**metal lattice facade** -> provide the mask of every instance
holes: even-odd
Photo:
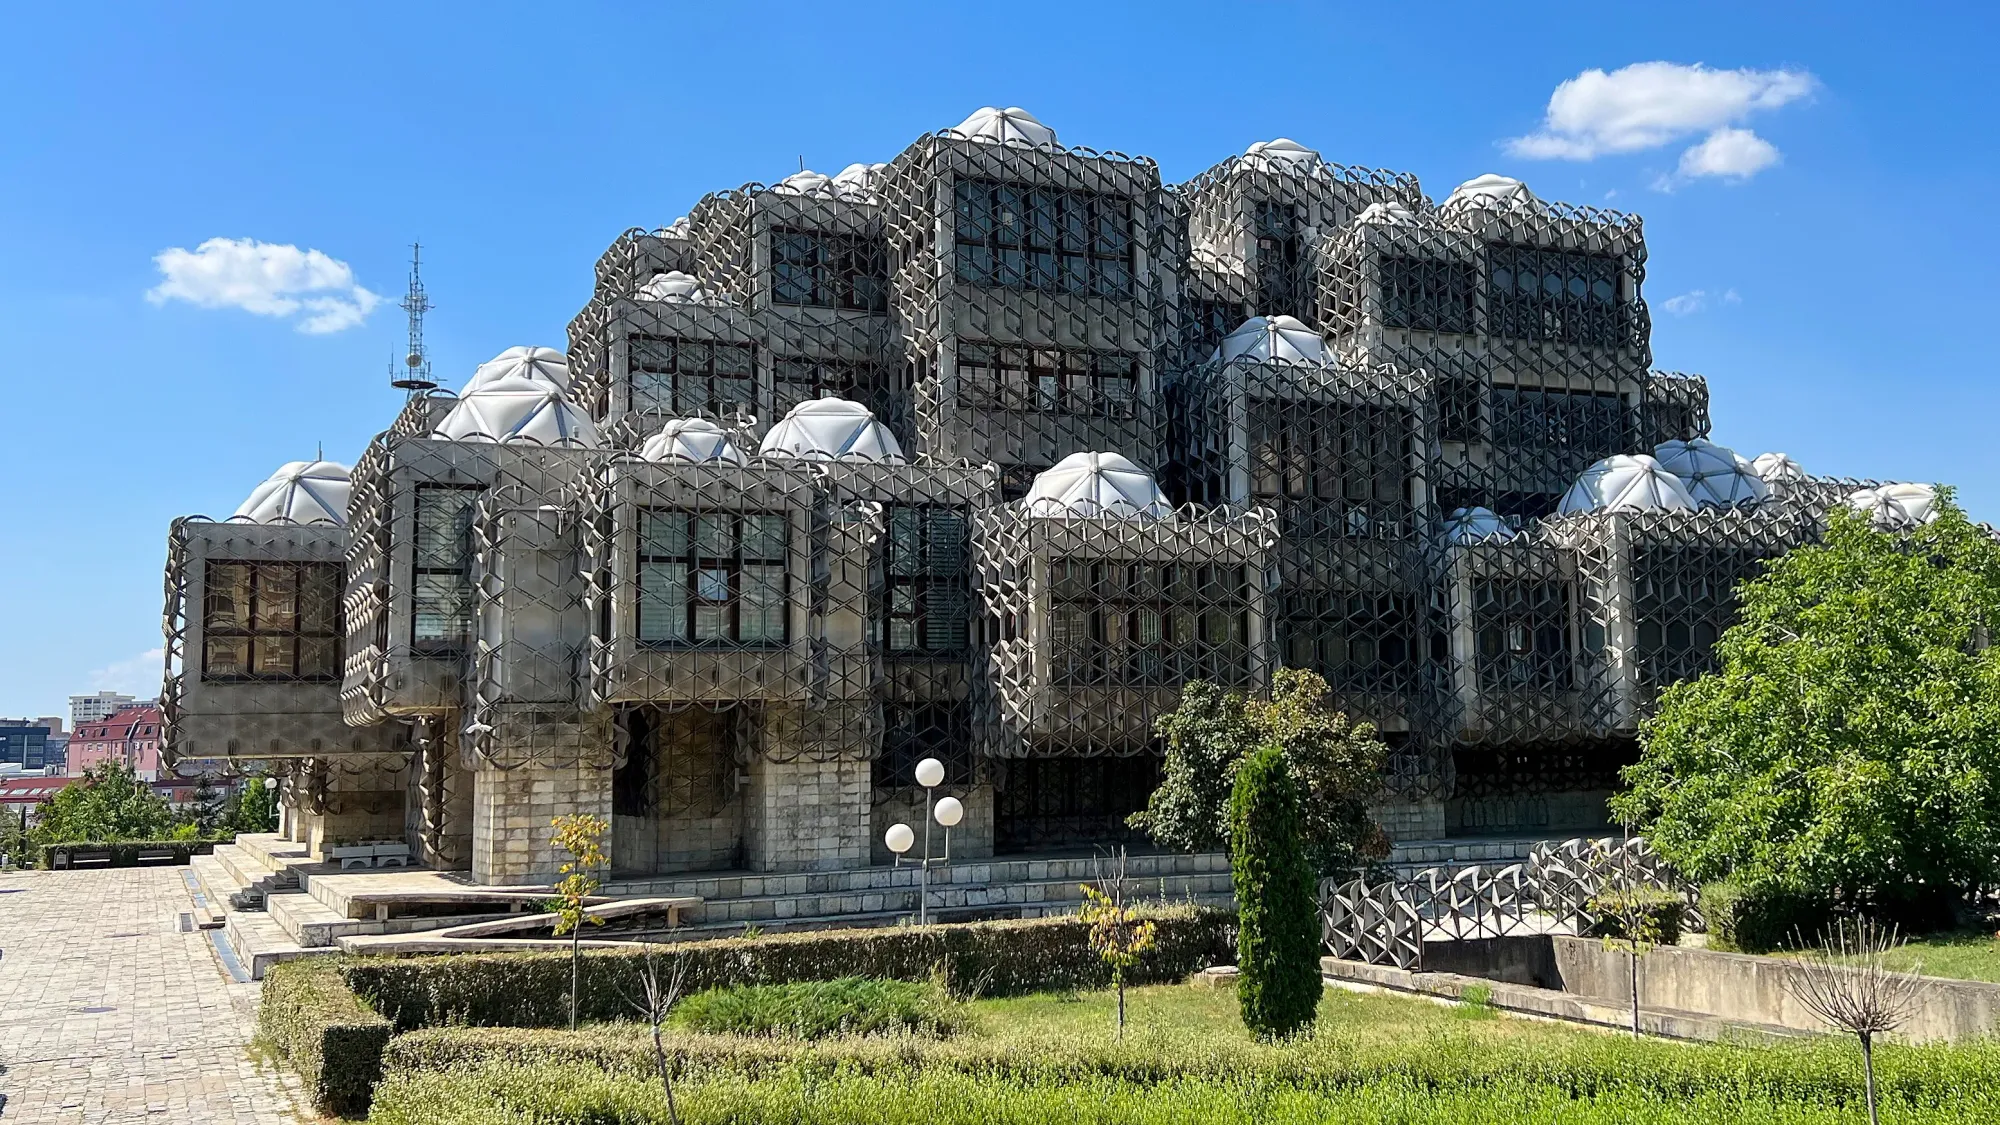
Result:
[[[1320,672],[1343,708],[1378,725],[1394,748],[1380,815],[1398,836],[1590,829],[1657,691],[1705,668],[1739,582],[1817,529],[1858,483],[1810,479],[1785,460],[1736,502],[1710,505],[1668,480],[1669,503],[1567,500],[1609,457],[1712,448],[1703,380],[1652,370],[1639,218],[1541,201],[1515,181],[1481,176],[1435,205],[1412,176],[1337,166],[1290,142],[1270,142],[1173,186],[1150,159],[1066,146],[1020,111],[985,111],[880,163],[711,194],[669,228],[626,232],[597,263],[594,295],[571,324],[568,353],[516,348],[485,366],[461,394],[417,393],[352,471],[346,503],[176,523],[167,574],[169,752],[286,763],[288,808],[364,810],[311,832],[404,835],[429,859],[495,881],[546,874],[548,815],[585,810],[614,818],[614,860],[626,870],[834,868],[880,861],[879,828],[921,805],[910,766],[936,755],[967,807],[966,852],[1071,844],[1114,836],[1158,773],[1155,722],[1193,677],[1254,690],[1280,665]],[[338,589],[336,612],[295,591],[289,624],[238,623],[222,582],[269,563],[271,591]]]

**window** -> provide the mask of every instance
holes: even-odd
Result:
[[[751,413],[755,406],[754,350],[751,344],[634,335],[630,338],[630,410],[641,413],[651,412],[683,417],[701,414],[720,416],[740,410]]]
[[[1137,362],[1131,355],[1075,350],[1031,349],[962,342],[958,350],[957,400],[967,405],[1018,411],[1127,418],[1133,416],[1137,390]]]
[[[1310,288],[1301,279],[1301,265],[1304,260],[1303,240],[1298,231],[1298,219],[1291,204],[1258,200],[1252,213],[1252,231],[1256,248],[1255,272],[1258,289],[1257,311],[1265,316],[1290,315],[1312,322],[1314,310],[1309,307]]]
[[[879,241],[861,237],[776,227],[770,234],[774,303],[886,313],[888,272],[886,248]]]
[[[342,571],[338,563],[293,563],[210,561],[206,569],[203,626],[202,676],[209,680],[329,680],[339,675],[338,626]]]
[[[1366,537],[1399,527],[1411,475],[1407,447],[1409,428],[1407,413],[1386,407],[1264,400],[1255,405],[1251,488],[1254,496],[1318,503],[1318,511],[1286,512],[1288,534]]]
[[[1096,562],[1058,559],[1051,562],[1050,666],[1054,683],[1073,685],[1125,684],[1170,685],[1196,678],[1237,685],[1248,676],[1247,614],[1250,574],[1240,566]]]
[[[1570,586],[1563,581],[1496,579],[1475,582],[1473,591],[1476,664],[1480,685],[1491,688],[1509,687],[1565,688],[1571,685],[1572,661]]]
[[[1383,322],[1390,328],[1468,334],[1475,331],[1477,271],[1473,263],[1391,256],[1381,261]]]
[[[1488,333],[1497,336],[1532,341],[1608,347],[1638,346],[1630,308],[1618,300],[1623,265],[1618,257],[1497,244],[1488,246]]]
[[[1337,592],[1290,595],[1283,600],[1284,663],[1289,667],[1316,671],[1337,691],[1398,692],[1415,689],[1419,644],[1415,595],[1404,593]]]
[[[1238,303],[1183,296],[1182,304],[1185,347],[1184,364],[1198,364],[1208,361],[1223,339],[1248,318]]]
[[[979,287],[1029,289],[1125,299],[1133,296],[1130,202],[1127,197],[979,180],[958,180],[956,187],[955,267],[958,281]]]
[[[471,575],[471,525],[480,491],[477,487],[420,485],[416,491],[413,582],[412,643],[420,650],[453,650],[467,647],[472,639],[474,596]]]
[[[641,513],[638,548],[639,575],[638,638],[642,643],[661,645],[694,644],[782,645],[788,640],[787,520],[780,514],[703,514],[666,510],[648,510]]]
[[[884,728],[881,752],[871,766],[871,784],[879,799],[898,793],[913,793],[917,788],[914,778],[916,764],[933,756],[945,764],[947,781],[952,788],[969,787],[976,780],[980,767],[973,754],[970,706],[962,701],[937,701],[929,702],[890,702],[883,704]]]
[[[958,653],[968,645],[969,594],[966,567],[968,532],[964,514],[947,507],[895,506],[889,510],[884,559],[886,594],[884,625],[886,649],[893,654]]]
[[[1715,670],[1713,649],[1721,634],[1737,621],[1736,587],[1762,573],[1767,555],[1754,548],[1637,547],[1633,552],[1632,565],[1636,652],[1642,683],[1653,689]]]
[[[1631,415],[1622,396],[1612,392],[1499,387],[1492,390],[1492,440],[1496,445],[1573,451],[1579,467],[1627,447],[1631,442]]]

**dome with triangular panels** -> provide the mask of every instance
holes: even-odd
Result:
[[[502,378],[521,377],[548,383],[566,392],[570,389],[571,377],[566,354],[558,349],[534,346],[514,346],[478,367],[461,394],[470,394],[485,384]]]
[[[595,427],[587,413],[568,401],[561,389],[548,382],[520,375],[496,377],[465,393],[435,429],[434,436],[447,439],[588,448],[599,446]]]
[[[1793,484],[1802,483],[1808,479],[1808,474],[1801,464],[1783,452],[1767,452],[1756,457],[1751,464],[1757,475],[1769,485]]]
[[[1936,489],[1929,484],[1907,483],[1893,483],[1855,491],[1846,498],[1846,506],[1867,517],[1876,529],[1886,531],[1908,530],[1936,520]]]
[[[1323,161],[1320,153],[1288,138],[1281,138],[1253,143],[1245,152],[1243,160],[1245,165],[1278,171],[1309,172],[1317,169]]]
[[[1401,202],[1390,200],[1370,204],[1357,215],[1354,221],[1360,224],[1383,225],[1409,225],[1417,222],[1418,218],[1415,212]]]
[[[1322,363],[1327,359],[1325,341],[1318,333],[1294,317],[1281,315],[1272,317],[1253,317],[1228,334],[1221,342],[1211,357],[1211,362],[1226,362],[1242,359],[1260,362]]]
[[[345,527],[352,488],[349,468],[341,463],[322,460],[287,462],[257,487],[230,518],[260,523],[330,524]]]
[[[1038,147],[1058,145],[1056,133],[1027,111],[1018,107],[982,107],[949,131],[972,140],[1020,144]]]
[[[1626,511],[1694,511],[1698,506],[1680,478],[1669,472],[1652,456],[1621,454],[1602,459],[1585,470],[1562,498],[1558,508],[1559,514]]]
[[[1171,519],[1174,510],[1152,475],[1117,453],[1081,452],[1069,455],[1035,477],[1023,502],[1026,512],[1039,516],[1072,516],[1135,519]]]
[[[655,274],[636,291],[635,297],[640,300],[668,303],[687,304],[711,303],[711,298],[694,277],[680,271],[664,271]]]
[[[788,459],[863,461],[891,464],[906,463],[900,446],[892,432],[878,421],[866,405],[833,396],[799,403],[763,437],[759,451],[761,456]]]
[[[1680,479],[1699,507],[1732,507],[1760,502],[1769,496],[1769,486],[1750,462],[1726,447],[1705,439],[1697,438],[1688,441],[1674,440],[1656,446],[1653,457],[1662,467]]]
[[[1504,541],[1512,539],[1516,533],[1498,514],[1485,507],[1476,507],[1454,509],[1440,526],[1440,537],[1446,544],[1455,545],[1492,541]]]
[[[1533,212],[1540,209],[1540,200],[1521,180],[1490,173],[1473,178],[1459,185],[1439,208],[1441,212],[1454,212],[1467,210],[1489,210],[1515,212]]]
[[[742,465],[746,459],[723,428],[708,419],[691,418],[668,420],[660,431],[647,439],[641,447],[640,456],[649,461],[717,462]]]

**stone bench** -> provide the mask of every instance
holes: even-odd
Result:
[[[400,842],[367,842],[328,848],[326,854],[329,860],[338,863],[341,870],[356,868],[367,868],[408,867],[411,855],[408,845]]]

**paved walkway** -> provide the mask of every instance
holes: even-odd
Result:
[[[0,874],[0,1100],[0,1125],[65,1125],[132,1121],[271,1124],[312,1119],[295,1111],[288,1087],[272,1066],[254,1061],[245,1047],[253,1030],[257,985],[232,983],[204,931],[180,931],[180,915],[191,906],[180,866],[159,868]]]

